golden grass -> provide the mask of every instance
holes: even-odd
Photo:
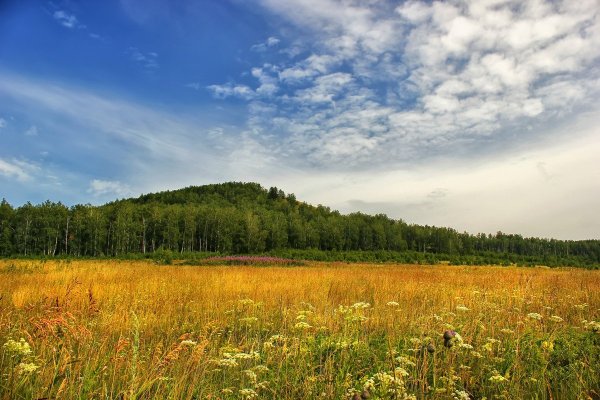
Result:
[[[213,398],[360,398],[360,394],[374,398],[510,398],[534,396],[545,398],[594,398],[600,396],[597,366],[599,343],[596,323],[600,318],[600,273],[577,269],[432,266],[314,263],[302,267],[210,266],[161,266],[142,261],[26,261],[0,260],[0,345],[23,338],[32,347],[29,355],[4,345],[0,350],[0,398]],[[450,349],[443,346],[442,333],[452,328],[463,338]],[[26,365],[37,367],[36,371],[26,372]]]

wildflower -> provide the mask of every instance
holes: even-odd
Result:
[[[530,313],[526,315],[531,319],[537,320],[540,321],[542,320],[542,315],[541,315],[538,313]]]
[[[257,373],[251,370],[244,370],[243,372],[250,381],[251,382],[254,384],[257,382]]]
[[[461,390],[456,390],[453,395],[453,399],[456,400],[470,400],[470,396],[469,396],[468,392]]]
[[[367,391],[371,390],[372,392],[375,388],[375,382],[373,378],[370,378],[366,380],[363,386],[363,390]]]
[[[258,322],[258,318],[254,316],[252,316],[248,317],[240,318],[239,321],[244,324],[249,325],[253,324],[257,322]]]
[[[251,399],[256,398],[258,397],[258,393],[253,389],[249,388],[239,389],[239,394],[241,395],[243,399]]]
[[[269,384],[269,382],[267,381],[263,381],[256,383],[255,386],[256,389],[267,389]]]
[[[276,343],[282,343],[286,340],[284,335],[279,334],[275,334],[270,337],[269,341]]]
[[[32,353],[30,345],[26,342],[24,338],[20,338],[19,342],[12,340],[14,339],[9,339],[3,346],[7,351],[19,356],[26,356]]]
[[[303,321],[300,321],[294,325],[295,329],[302,330],[306,330],[312,328],[312,326],[307,323]]]
[[[197,345],[197,342],[192,340],[184,340],[180,343],[182,347],[183,346],[193,347]]]
[[[35,372],[39,367],[39,366],[33,363],[20,363],[17,367],[17,368],[20,373],[27,374]]]
[[[370,303],[364,302],[357,302],[352,305],[351,308],[356,309],[366,309],[371,307]]]
[[[587,322],[586,320],[585,324],[585,328],[592,331],[593,332],[600,332],[600,322],[592,321]]]
[[[462,342],[462,338],[456,331],[452,330],[446,330],[443,335],[444,341],[444,346],[447,347],[451,347],[453,346],[455,342],[461,343]]]
[[[587,303],[581,303],[583,304],[578,304],[574,306],[576,309],[582,311],[589,306]]]
[[[217,365],[223,367],[231,368],[236,367],[239,365],[237,361],[234,358],[226,357],[225,358],[217,360],[216,361]]]
[[[234,355],[233,354],[233,358],[241,360],[247,360],[256,359],[260,359],[260,355],[259,353],[254,351],[255,352],[247,353],[241,352]]]
[[[462,312],[467,312],[471,310],[465,306],[458,306],[457,305],[456,310]]]
[[[417,365],[411,359],[405,356],[400,356],[396,358],[396,361],[403,367],[414,367]]]
[[[234,392],[232,388],[225,388],[221,390],[221,393],[224,394],[233,394]]]
[[[386,303],[387,306],[392,307],[399,307],[399,303],[394,301],[389,301],[391,302]]]
[[[267,366],[263,365],[258,365],[256,366],[251,369],[257,373],[260,373],[269,371],[269,368]]]
[[[489,379],[490,382],[495,383],[501,383],[507,380],[504,376],[500,375],[497,371],[494,371],[494,375],[492,375]]]
[[[396,367],[394,371],[394,374],[396,378],[401,378],[409,376],[409,374],[405,369],[400,367]],[[414,366],[414,363],[413,364]]]
[[[554,315],[549,318],[549,319],[554,322],[559,323],[563,321],[563,318],[562,318],[558,316]]]
[[[493,348],[494,344],[496,344],[500,343],[500,341],[496,339],[492,338],[487,338],[487,340],[486,344],[483,345],[483,349],[491,353],[493,352]]]
[[[541,345],[542,348],[547,351],[552,352],[554,348],[554,343],[551,341],[543,341]]]
[[[360,315],[355,315],[350,318],[350,321],[355,322],[362,322],[360,323],[367,321],[368,319],[367,317]]]
[[[514,331],[510,329],[506,328],[502,329],[501,328],[501,332],[507,335],[515,333],[514,332]]]

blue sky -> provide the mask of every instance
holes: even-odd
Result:
[[[58,199],[67,204],[94,203],[155,191],[226,181],[254,181],[295,193],[301,199],[349,212],[383,213],[415,223],[450,226],[472,232],[518,232],[526,235],[575,239],[599,238],[600,142],[598,99],[600,90],[600,4],[595,0],[550,2],[497,0],[426,2],[335,0],[172,1],[164,0],[57,1],[9,1],[0,3],[0,195],[14,204]]]

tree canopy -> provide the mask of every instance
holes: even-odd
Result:
[[[100,206],[84,205],[67,206],[49,201],[36,205],[29,203],[15,208],[4,199],[0,204],[0,256],[59,256],[112,257],[130,254],[149,254],[159,251],[186,253],[195,252],[217,252],[223,254],[253,254],[271,252],[290,252],[311,257],[317,252],[327,252],[346,259],[351,252],[365,256],[370,252],[386,252],[417,255],[421,254],[434,255],[436,260],[455,260],[462,263],[528,263],[554,265],[598,266],[600,262],[600,240],[574,241],[523,237],[517,234],[477,234],[461,233],[451,228],[415,225],[380,214],[372,216],[361,213],[342,214],[322,205],[314,206],[297,200],[293,194],[286,194],[275,186],[267,189],[256,183],[228,182],[141,195],[140,197],[114,201]]]

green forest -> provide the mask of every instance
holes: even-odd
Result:
[[[415,225],[380,214],[372,216],[359,213],[344,215],[327,207],[309,205],[274,187],[267,189],[256,183],[229,182],[143,195],[137,198],[117,200],[97,207],[89,204],[70,206],[49,201],[36,205],[28,203],[15,208],[4,199],[0,205],[0,257],[113,257],[200,258],[216,254],[266,254],[299,259],[320,260],[426,263],[574,266],[600,268],[600,240],[574,241],[523,237],[518,234],[477,234],[461,233],[451,228]]]

